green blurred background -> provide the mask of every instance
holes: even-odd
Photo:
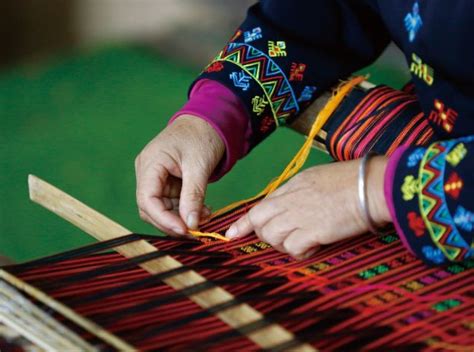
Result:
[[[34,174],[53,184],[125,226],[137,232],[157,234],[157,230],[141,222],[137,214],[135,196],[134,158],[148,141],[163,129],[171,115],[185,103],[187,89],[190,83],[199,72],[202,62],[175,59],[180,55],[171,55],[167,45],[116,44],[117,40],[112,45],[103,43],[64,52],[59,50],[46,57],[15,60],[5,65],[0,73],[0,117],[1,121],[0,150],[0,255],[6,255],[17,261],[35,258],[91,242],[91,238],[63,220],[28,200],[27,174]],[[209,188],[207,202],[215,209],[232,202],[255,194],[287,164],[303,141],[303,137],[283,127],[256,149],[224,178]],[[364,71],[372,73],[372,82],[383,82],[397,87],[403,83],[403,75],[386,60]],[[308,165],[330,161],[327,156],[316,151],[311,155]],[[214,52],[204,54],[211,57]]]

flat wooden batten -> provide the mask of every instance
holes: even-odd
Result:
[[[28,181],[31,200],[45,207],[80,228],[100,241],[104,241],[130,234],[132,231],[128,230],[74,198],[35,176],[29,175]],[[291,341],[297,340],[294,334],[275,323],[245,335],[259,346],[266,349]],[[264,315],[246,303],[242,303],[237,306],[215,313],[219,318],[233,328],[237,328],[264,319]],[[188,297],[205,310],[220,304],[235,300],[234,296],[219,286],[215,286],[205,291]],[[178,291],[190,286],[202,283],[207,280],[195,271],[190,270],[163,281],[168,285]],[[151,274],[157,274],[175,269],[184,266],[171,256],[165,256],[139,265]],[[156,247],[143,240],[113,248],[125,257],[130,258],[157,251]],[[314,347],[306,343],[302,343],[292,348],[293,351],[317,351]]]

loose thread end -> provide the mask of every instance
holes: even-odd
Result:
[[[188,233],[195,237],[206,237],[213,238],[224,241],[228,242],[230,239],[218,233],[214,232],[202,232],[194,230],[188,230]]]

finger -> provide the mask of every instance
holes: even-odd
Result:
[[[162,232],[166,234],[174,236],[179,235],[174,231],[168,228],[161,226],[161,225],[154,222],[147,213],[141,210],[139,210],[139,214],[141,219],[146,222],[158,229]]]
[[[149,216],[153,223],[167,229],[171,229],[175,232],[181,234],[186,234],[186,228],[184,224],[178,216],[172,212],[168,210],[162,199],[161,199],[163,190],[166,184],[168,173],[166,169],[163,166],[159,165],[148,169],[144,174],[137,178],[137,199],[138,207]]]
[[[266,199],[259,204],[252,208],[247,214],[243,216],[238,220],[228,229],[226,233],[226,237],[233,239],[240,238],[245,236],[253,232],[262,227],[277,214],[280,210],[276,201]]]
[[[315,236],[311,234],[306,231],[300,229],[296,229],[289,234],[283,242],[283,246],[288,254],[295,258],[299,259],[303,259],[313,249],[319,246],[318,241],[314,238]]]
[[[188,228],[193,229],[197,229],[199,222],[208,181],[208,177],[203,174],[186,170],[183,170],[183,177],[180,201],[179,210],[181,217],[185,222]]]
[[[243,237],[253,232],[254,230],[254,226],[251,221],[250,218],[249,213],[243,216],[232,225],[226,232],[225,236],[230,239],[235,239]]]
[[[185,225],[182,221],[177,212],[171,210],[167,210],[161,200],[157,198],[150,198],[144,201],[145,207],[140,210],[144,211],[149,217],[153,225],[161,229],[169,229],[176,234],[183,235],[187,234],[187,229]],[[168,230],[167,233],[171,233]]]
[[[283,243],[286,238],[295,228],[284,216],[285,211],[283,211],[277,214],[261,228],[258,237],[263,241],[269,244],[276,249],[284,249]]]

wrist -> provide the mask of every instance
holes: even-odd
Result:
[[[391,218],[387,203],[385,199],[384,190],[384,184],[385,172],[388,162],[388,158],[385,156],[375,156],[368,161],[366,179],[368,211],[369,211],[375,223],[381,227],[391,222]]]

